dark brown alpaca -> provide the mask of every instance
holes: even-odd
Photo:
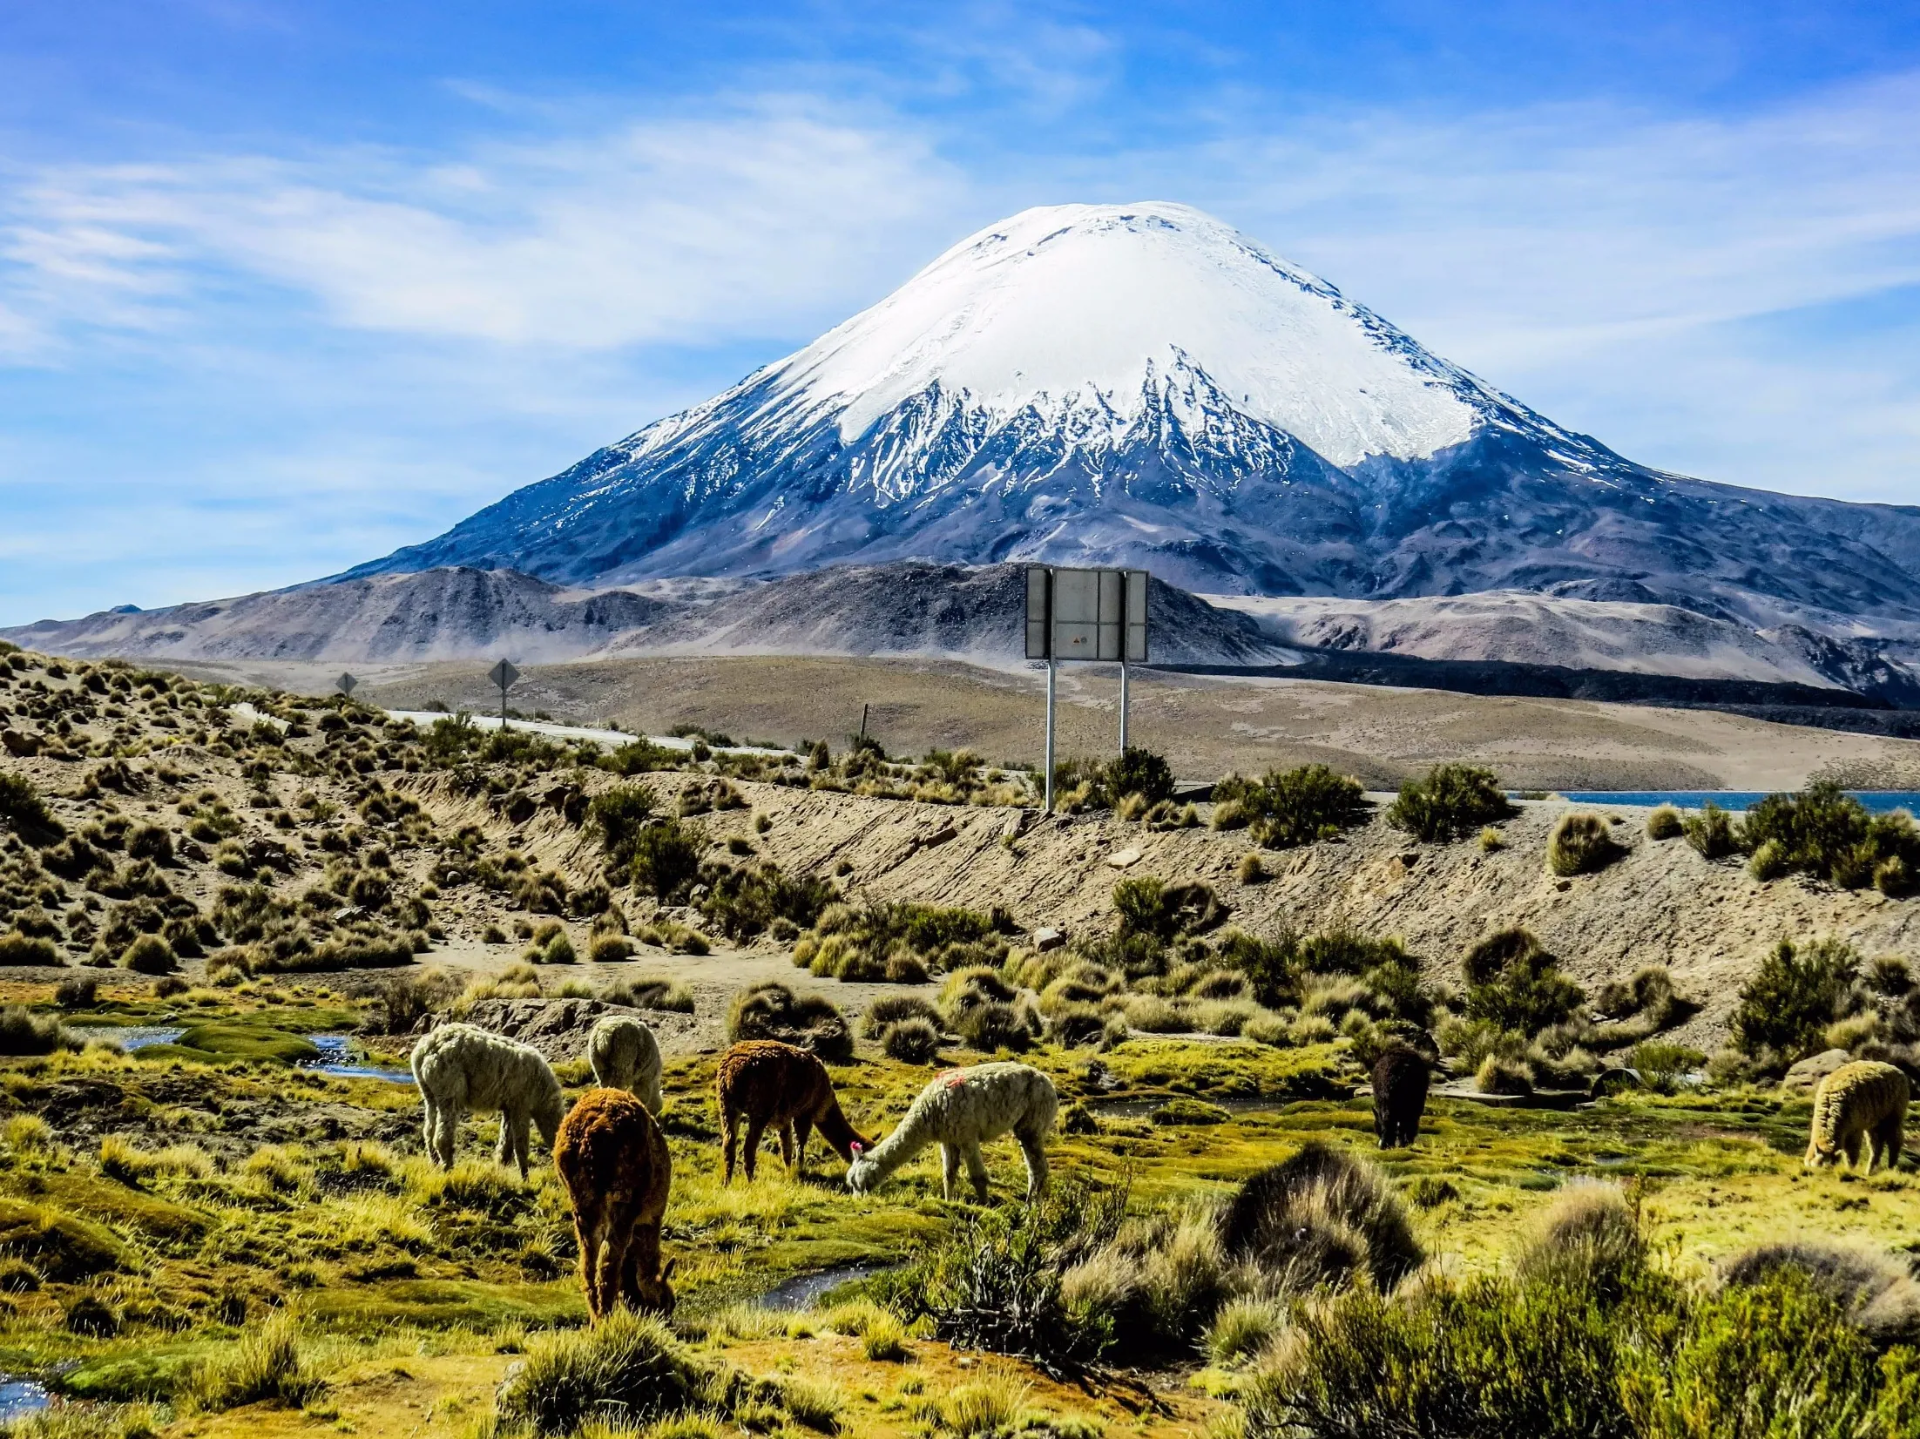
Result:
[[[730,1183],[734,1172],[736,1123],[746,1118],[745,1175],[753,1180],[758,1149],[764,1130],[772,1124],[779,1135],[783,1159],[796,1173],[804,1170],[805,1150],[813,1127],[843,1159],[851,1160],[854,1144],[870,1144],[844,1118],[830,1077],[821,1061],[812,1053],[777,1041],[757,1040],[734,1044],[720,1059],[716,1085],[723,1140],[725,1183]]]
[[[572,1208],[590,1314],[596,1322],[623,1301],[633,1310],[671,1314],[675,1298],[667,1281],[674,1265],[660,1266],[661,1225],[667,1205],[671,1179],[670,1155],[656,1120],[636,1097],[623,1090],[601,1088],[588,1091],[564,1118],[554,1145],[555,1163]]]

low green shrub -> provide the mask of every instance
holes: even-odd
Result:
[[[1174,788],[1174,775],[1164,756],[1137,746],[1130,746],[1108,763],[1103,776],[1104,789],[1111,803],[1138,793],[1149,806],[1170,799]]]
[[[633,884],[649,889],[662,904],[674,901],[687,890],[698,876],[705,837],[698,826],[671,817],[647,823],[633,837],[633,855],[630,871]]]
[[[1235,806],[1227,824],[1216,823],[1216,829],[1248,824],[1255,842],[1268,848],[1283,849],[1336,838],[1345,831],[1368,822],[1371,808],[1357,779],[1341,775],[1324,764],[1312,764],[1288,770],[1271,770],[1257,783],[1234,776],[1216,783],[1213,795],[1216,806]]]
[[[1783,938],[1772,950],[1742,988],[1730,1021],[1731,1041],[1740,1052],[1772,1068],[1781,1069],[1819,1048],[1827,1026],[1853,1009],[1856,999],[1854,984],[1861,962],[1858,952],[1838,938],[1829,937],[1797,944]]]
[[[84,1046],[84,1036],[66,1028],[55,1017],[38,1015],[20,1005],[10,1005],[0,1010],[0,1055],[17,1056],[48,1054],[60,1049],[78,1049]]]
[[[1465,1010],[1468,1018],[1487,1021],[1502,1030],[1530,1036],[1569,1019],[1586,1001],[1583,990],[1560,971],[1553,956],[1545,951],[1531,932],[1518,928],[1499,931],[1476,944],[1463,961],[1463,975],[1468,985]]]
[[[599,840],[611,867],[620,873],[630,870],[634,861],[639,834],[654,817],[658,798],[647,785],[617,785],[598,795],[589,803],[586,821],[588,832]]]
[[[1113,904],[1120,917],[1120,937],[1143,935],[1164,943],[1186,935],[1203,933],[1224,921],[1227,911],[1207,885],[1196,883],[1169,885],[1156,878],[1142,876],[1118,881],[1113,892]]]
[[[1445,842],[1461,839],[1485,825],[1505,820],[1516,812],[1491,771],[1462,763],[1437,765],[1423,779],[1406,781],[1385,815],[1389,823],[1426,842]]]

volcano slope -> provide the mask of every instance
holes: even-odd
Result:
[[[1560,805],[1533,802],[1501,826],[1505,848],[1414,844],[1376,818],[1337,841],[1263,856],[1271,880],[1242,883],[1247,834],[1090,815],[1010,827],[1030,791],[1019,774],[858,758],[622,755],[417,729],[347,701],[217,689],[153,671],[5,655],[4,932],[48,944],[0,980],[10,1046],[44,1051],[0,1056],[0,1261],[8,1289],[0,1326],[9,1371],[45,1381],[103,1433],[291,1434],[332,1422],[366,1433],[512,1432],[528,1378],[588,1360],[569,1224],[550,1171],[526,1185],[485,1159],[491,1120],[463,1125],[460,1167],[441,1175],[418,1153],[416,1099],[403,1085],[300,1068],[306,1036],[348,1033],[389,1063],[437,1016],[561,1015],[644,966],[695,990],[693,1028],[672,1029],[681,1010],[645,1011],[669,1042],[667,1127],[676,1173],[665,1247],[680,1260],[676,1355],[742,1378],[712,1391],[737,1422],[863,1435],[954,1434],[985,1387],[1017,1395],[1013,1422],[1032,1434],[1192,1433],[1222,1414],[1254,1369],[1221,1342],[1217,1287],[1168,1291],[1173,1329],[1113,1341],[1103,1365],[1157,1370],[1158,1402],[1106,1369],[1064,1386],[1028,1356],[961,1353],[910,1300],[937,1270],[869,1284],[867,1303],[778,1317],[730,1306],[780,1280],[850,1265],[957,1264],[1026,1212],[940,1202],[936,1160],[922,1157],[877,1195],[847,1196],[831,1163],[812,1183],[767,1173],[753,1186],[720,1187],[709,1093],[729,994],[702,985],[702,972],[778,974],[857,1013],[874,989],[796,969],[811,936],[746,931],[710,897],[765,865],[834,886],[854,917],[910,902],[979,937],[916,950],[932,970],[989,962],[1043,1018],[1017,1042],[1069,1101],[1053,1157],[1067,1217],[1088,1193],[1118,1195],[1129,1215],[1110,1268],[1174,1223],[1205,1261],[1209,1216],[1240,1180],[1315,1140],[1370,1154],[1357,1025],[1201,992],[1175,969],[1126,979],[1094,1034],[1072,1044],[1040,964],[1076,965],[1099,950],[1038,951],[1042,924],[1091,946],[1114,935],[1118,881],[1208,884],[1230,923],[1264,938],[1347,925],[1375,939],[1400,934],[1436,994],[1487,929],[1523,922],[1589,987],[1661,959],[1700,1013],[1661,1037],[1709,1046],[1773,933],[1849,935],[1870,953],[1910,952],[1909,902],[1771,880],[1620,825],[1627,856],[1597,875],[1548,879],[1541,850]],[[1888,1245],[1920,1224],[1920,1195],[1906,1175],[1801,1177],[1806,1101],[1737,1079],[1702,1091],[1623,1095],[1578,1113],[1492,1108],[1439,1094],[1418,1146],[1382,1159],[1383,1184],[1439,1267],[1503,1274],[1513,1235],[1575,1175],[1644,1179],[1641,1220],[1690,1285],[1706,1263],[1777,1233]],[[668,906],[617,870],[573,803],[639,784],[696,831],[708,892]],[[852,1057],[831,1067],[852,1121],[882,1131],[930,1077],[857,1027]],[[528,941],[489,944],[486,929],[556,924],[581,956],[617,909],[645,959],[503,968]],[[90,1028],[190,1022],[182,1041],[129,1053],[67,1047]],[[156,916],[181,974],[141,975],[115,964]],[[950,1033],[933,1061],[966,1064],[994,1056]],[[590,1081],[563,1043],[552,1047],[571,1097]],[[945,1003],[947,980],[884,989]],[[989,1160],[1002,1198],[1013,1152],[998,1145]],[[1219,928],[1177,942],[1191,961]]]

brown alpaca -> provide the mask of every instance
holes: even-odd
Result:
[[[831,1079],[821,1061],[812,1053],[777,1041],[757,1040],[738,1043],[725,1052],[719,1063],[716,1086],[723,1141],[725,1183],[730,1183],[734,1173],[736,1124],[743,1115],[747,1121],[744,1162],[747,1179],[753,1180],[759,1145],[765,1128],[774,1126],[779,1136],[783,1160],[796,1173],[804,1171],[805,1150],[813,1127],[843,1159],[851,1160],[854,1145],[870,1143],[852,1128],[842,1113]]]
[[[572,1208],[590,1314],[596,1322],[623,1300],[631,1309],[671,1314],[675,1298],[667,1281],[674,1265],[660,1266],[661,1225],[667,1205],[671,1179],[670,1155],[659,1125],[638,1098],[623,1090],[601,1088],[588,1091],[564,1118],[553,1148],[555,1163]]]

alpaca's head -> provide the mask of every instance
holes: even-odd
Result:
[[[1838,1150],[1822,1144],[1817,1137],[1810,1141],[1809,1147],[1804,1158],[1804,1166],[1810,1170],[1817,1170],[1838,1165],[1841,1156]]]
[[[878,1165],[870,1156],[870,1146],[857,1140],[850,1145],[851,1159],[845,1180],[849,1189],[856,1194],[865,1194],[878,1180]]]
[[[550,1093],[542,1095],[532,1112],[532,1118],[544,1142],[551,1148],[555,1142],[560,1126],[566,1115],[566,1105],[564,1095],[556,1081]]]

